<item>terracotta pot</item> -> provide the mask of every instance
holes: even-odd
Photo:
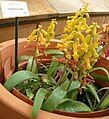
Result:
[[[82,113],[71,112],[67,112],[63,111],[55,110],[52,112],[54,113],[67,116],[76,117],[85,117],[83,118],[89,117],[87,118],[94,117],[98,117],[107,116],[108,112],[109,114],[109,109],[104,109],[106,110],[100,111],[83,113],[81,112]],[[18,97],[18,98],[27,103],[31,105],[33,105],[33,101],[28,98],[16,89],[14,88],[13,87],[12,94],[14,94],[14,96]],[[52,60],[50,59],[44,59],[40,60],[39,58],[39,61],[43,62],[41,63],[49,62]],[[6,62],[4,66],[4,67],[8,67],[8,66],[10,62],[9,63],[10,57]],[[5,75],[6,77],[10,75],[11,75],[12,71],[9,71],[9,74],[7,76]],[[23,63],[19,66],[23,65],[22,66],[26,64],[26,62]],[[5,69],[4,68],[4,72],[5,74]]]
[[[26,103],[20,99],[16,97],[8,91],[0,84],[0,118],[3,119],[29,119],[31,115],[32,107],[30,104]],[[39,119],[72,119],[76,119],[82,117],[88,118],[95,117],[97,117],[94,119],[108,119],[109,117],[109,113],[108,109],[100,112],[90,113],[69,113],[65,112],[65,113],[60,111],[56,111],[54,112],[59,114],[50,113],[42,110],[40,110],[40,111],[36,118]],[[0,44],[0,58],[1,56],[0,63],[1,69],[5,68],[4,69],[5,77],[9,76],[13,71],[14,65],[14,51],[12,47],[14,47],[14,41],[10,41],[8,42],[7,42]],[[20,39],[19,45],[19,49],[22,49],[22,51],[24,51],[24,47],[26,43],[26,39]],[[26,98],[20,92],[20,95],[22,95],[23,99]],[[25,54],[23,53],[25,52],[20,52],[19,56],[20,55]],[[19,94],[19,92],[17,90],[18,95],[15,96],[18,96]],[[28,54],[27,50],[25,50],[26,53]],[[7,55],[3,55],[7,53]],[[9,53],[6,52],[8,51]],[[63,116],[64,115],[66,116]],[[103,117],[104,116],[106,117]]]
[[[102,67],[106,69],[108,72],[109,70],[109,60],[103,57],[101,58],[95,63],[95,67]],[[103,87],[107,86],[108,88],[109,86],[109,82],[100,80],[98,79],[96,79],[96,83],[102,86]],[[98,71],[93,72],[99,75],[106,76],[105,72],[101,70],[96,70]]]

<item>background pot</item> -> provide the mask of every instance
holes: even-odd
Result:
[[[96,62],[94,66],[97,67],[102,67],[106,69],[108,72],[109,70],[109,60],[103,57],[101,58]],[[96,78],[96,83],[103,87],[107,86],[108,88],[109,86],[109,82],[103,80],[97,79]],[[100,70],[96,70],[94,73],[98,75],[106,76],[107,77],[104,71]]]

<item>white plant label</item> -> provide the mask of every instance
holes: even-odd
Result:
[[[1,8],[3,16],[3,18],[9,18],[12,17],[10,18],[15,17],[29,16],[28,7],[26,2],[20,1],[2,1],[0,2],[1,4]]]

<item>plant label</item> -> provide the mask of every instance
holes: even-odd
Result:
[[[0,2],[1,4],[1,8],[3,16],[3,18],[17,17],[28,16],[29,16],[28,7],[26,2],[20,1],[2,1]]]

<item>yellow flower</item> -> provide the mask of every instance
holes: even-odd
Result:
[[[58,43],[57,45],[57,49],[58,48],[62,51],[68,52],[67,51],[68,45],[65,43],[62,44]]]
[[[94,46],[94,45],[91,41],[89,45],[89,50],[91,53],[94,59],[98,58],[99,55],[98,54],[95,47]]]
[[[95,48],[91,48],[93,49],[93,58],[96,59],[97,59],[99,55],[96,51]]]
[[[73,32],[65,38],[67,42],[68,41],[73,40],[74,36],[74,32]]]
[[[36,28],[35,31],[34,29],[30,35],[31,36],[32,36],[36,35],[38,30]]]
[[[32,35],[28,36],[27,41],[29,43],[30,43],[35,40],[37,39],[37,35],[31,36]]]
[[[67,60],[68,59],[71,60],[71,56],[68,52],[66,55]]]
[[[47,38],[48,42],[52,39],[54,39],[55,33],[55,28],[57,23],[55,19],[52,19],[52,20],[49,26],[48,25],[47,34]]]
[[[47,47],[48,46],[46,42],[46,39],[44,38],[42,33],[40,33],[39,37],[40,45],[45,45]]]
[[[92,68],[90,64],[90,59],[89,58],[85,58],[85,68],[88,70]]]
[[[97,48],[98,48],[98,36],[97,32],[94,36],[94,47]]]
[[[75,60],[78,60],[79,56],[77,52],[78,52],[78,42],[80,41],[75,41],[73,44],[73,55],[72,55]]]
[[[86,42],[85,42],[81,44],[82,48],[82,50],[83,52],[87,52],[88,48],[88,46]]]
[[[85,54],[83,58],[85,66],[85,67],[87,70],[91,68],[90,62],[92,55],[90,51],[89,52]]]
[[[43,29],[41,29],[42,34],[45,36],[47,36],[47,32]]]
[[[87,44],[89,44],[91,39],[91,35],[89,34],[87,34],[85,40]]]
[[[62,37],[61,41],[62,39],[62,43],[64,39],[65,42],[66,39],[64,38],[68,37],[68,34],[63,34]]]
[[[73,52],[75,53],[71,56],[73,56],[74,60],[78,60],[79,58],[79,54],[78,56],[77,52]]]
[[[72,31],[72,27],[70,26],[68,26],[67,29],[64,29],[64,32],[71,32]]]
[[[62,40],[61,38],[62,43],[65,43],[66,41],[67,40],[63,38]]]

